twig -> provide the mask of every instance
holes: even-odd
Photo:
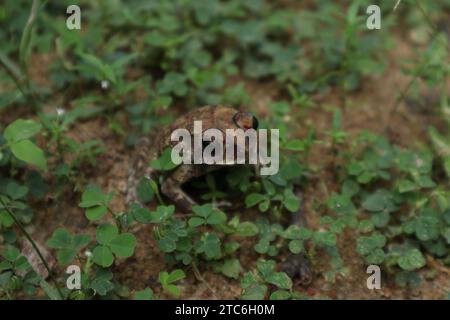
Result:
[[[196,262],[192,262],[192,266],[196,279],[200,281],[205,284],[205,285],[212,294],[215,300],[216,298],[217,300],[217,296],[215,291],[204,278],[199,271],[195,263]]]

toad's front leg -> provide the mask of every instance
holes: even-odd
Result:
[[[178,208],[184,212],[190,212],[192,208],[196,203],[189,195],[185,193],[181,186],[188,181],[193,177],[195,171],[194,166],[184,164],[179,167],[162,183],[161,188],[162,193],[172,201]]]
[[[197,203],[182,189],[183,184],[194,178],[202,176],[209,172],[216,170],[217,168],[216,166],[206,165],[195,165],[183,164],[177,168],[169,177],[165,179],[161,186],[161,192],[168,198],[183,212],[188,213],[192,211],[192,206]]]

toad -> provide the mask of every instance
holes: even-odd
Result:
[[[137,189],[142,178],[155,179],[159,173],[148,164],[154,159],[158,159],[167,148],[173,147],[176,142],[172,141],[171,134],[175,129],[186,128],[192,135],[194,131],[194,121],[202,121],[203,131],[213,127],[225,133],[226,129],[241,129],[245,130],[258,128],[258,121],[255,116],[248,112],[239,111],[231,107],[220,105],[206,106],[192,110],[183,116],[176,119],[172,124],[160,129],[152,141],[147,137],[141,138],[137,145],[135,154],[132,160],[129,170],[127,204],[138,202]],[[192,164],[182,164],[166,174],[160,187],[162,194],[170,200],[177,208],[186,213],[191,212],[192,208],[196,203],[192,197],[182,187],[192,179],[203,176],[213,171],[221,169],[224,165]],[[311,280],[311,272],[309,262],[304,254],[290,255],[281,267],[292,277],[299,277],[302,284],[308,284]],[[297,214],[293,214],[290,222],[299,225],[299,221],[304,221],[303,210]],[[200,148],[205,148],[204,143]]]

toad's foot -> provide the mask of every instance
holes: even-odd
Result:
[[[192,207],[197,203],[182,189],[182,185],[197,175],[196,168],[195,166],[183,164],[176,169],[161,185],[161,192],[182,211],[185,213],[188,213],[192,211]]]
[[[181,188],[184,184],[193,178],[196,178],[205,174],[212,171],[217,170],[218,166],[200,165],[196,165],[182,164],[168,177],[164,181],[161,186],[161,192],[183,212],[186,213],[190,213],[192,210],[192,206],[198,204]]]

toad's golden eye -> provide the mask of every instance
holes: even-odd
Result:
[[[255,131],[258,127],[258,122],[257,118],[252,115],[251,113],[247,112],[237,112],[233,117],[233,121],[236,126],[245,130],[250,129],[255,129]]]

